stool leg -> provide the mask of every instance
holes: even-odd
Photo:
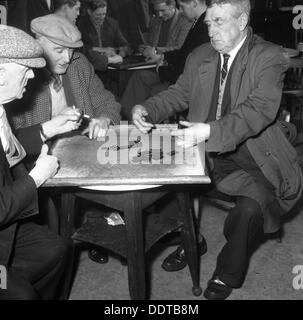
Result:
[[[191,276],[192,277],[193,287],[192,291],[195,296],[199,296],[202,294],[202,290],[200,286],[199,269],[198,249],[197,242],[196,233],[191,207],[191,203],[190,198],[188,193],[184,193],[180,192],[178,195],[178,199],[182,222],[183,220],[183,226],[181,231],[182,241],[187,259]]]
[[[126,230],[127,246],[128,279],[130,295],[131,299],[138,300],[144,300],[146,296],[145,255],[145,249],[143,233],[142,213],[141,196],[139,192],[133,192],[125,194],[124,209],[124,214]]]

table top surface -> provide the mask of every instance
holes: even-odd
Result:
[[[102,185],[106,186],[133,185],[160,185],[183,184],[195,184],[210,183],[209,177],[205,174],[204,145],[200,144],[188,149],[178,146],[174,137],[170,136],[170,131],[177,127],[169,125],[157,125],[157,128],[148,134],[142,134],[133,126],[122,125],[111,127],[105,140],[90,140],[85,136],[74,134],[58,139],[54,144],[51,150],[52,154],[58,157],[60,164],[60,168],[57,174],[44,185],[47,186],[95,186]]]

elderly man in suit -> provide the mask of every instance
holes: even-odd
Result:
[[[104,88],[103,84],[94,71],[93,67],[83,54],[74,50],[82,46],[81,35],[76,26],[72,24],[66,19],[54,14],[52,14],[34,19],[31,24],[31,28],[42,48],[48,65],[36,75],[36,81],[32,81],[27,93],[24,96],[23,103],[23,107],[14,108],[10,114],[12,123],[16,129],[43,123],[49,120],[74,106],[91,118],[82,134],[88,134],[89,138],[94,139],[100,138],[105,136],[110,124],[118,124],[120,120],[120,104],[116,102],[113,94]],[[99,251],[98,257],[98,261],[107,262],[107,255],[102,255]],[[50,210],[56,210],[52,202],[48,197]],[[47,139],[50,133],[46,129],[44,133]]]
[[[253,34],[252,30],[249,26],[250,4],[249,0],[207,0],[207,10],[205,20],[208,27],[211,43],[203,45],[195,50],[187,60],[184,72],[175,84],[167,90],[133,108],[133,120],[140,130],[147,132],[156,123],[160,122],[176,112],[188,109],[188,122],[181,123],[188,128],[171,133],[180,138],[180,143],[187,145],[205,140],[206,151],[214,184],[221,192],[235,197],[236,206],[230,211],[225,221],[224,232],[226,243],[218,255],[216,268],[204,294],[207,299],[226,299],[231,293],[233,288],[240,288],[243,283],[251,251],[262,232],[269,233],[279,231],[281,216],[292,208],[302,195],[302,172],[299,166],[296,152],[287,138],[283,125],[277,118],[282,92],[284,74],[288,67],[288,60],[282,48],[264,40]],[[188,133],[196,139],[187,139]]]
[[[205,0],[179,0],[178,2],[180,10],[183,14],[192,24],[190,31],[189,31],[181,48],[174,50],[168,50],[162,53],[160,51],[152,55],[151,60],[158,64],[157,72],[152,70],[143,70],[135,72],[131,77],[121,98],[122,112],[123,119],[131,120],[131,110],[134,105],[142,102],[148,98],[168,88],[170,84],[174,84],[183,71],[188,55],[198,46],[209,41],[206,25],[204,23],[206,8]]]
[[[73,244],[52,233],[45,227],[39,226],[32,221],[31,217],[38,214],[37,188],[54,175],[58,168],[57,158],[47,154],[48,148],[44,144],[45,140],[42,133],[43,127],[38,125],[21,130],[14,135],[7,119],[4,107],[9,107],[8,103],[15,99],[21,99],[28,81],[34,77],[33,68],[41,68],[45,66],[42,49],[32,37],[17,28],[0,25],[0,36],[1,40],[0,51],[0,179],[1,183],[0,196],[0,265],[7,269],[7,283],[1,282],[0,299],[19,299],[23,300],[34,299],[54,299],[62,277],[67,259],[71,259],[70,252]],[[56,133],[63,133],[78,128],[79,113],[73,112],[57,117],[55,121],[51,121],[51,125]],[[30,172],[26,170],[23,164],[25,158],[32,155],[39,156]]]

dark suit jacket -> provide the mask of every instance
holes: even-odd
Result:
[[[10,169],[0,140],[0,265],[7,265],[9,260],[13,245],[14,237],[18,220],[19,220],[32,215],[38,213],[38,202],[37,189],[34,181],[28,174],[22,162]],[[39,154],[42,146],[42,143],[39,132],[39,126],[20,130],[16,135],[29,155]]]
[[[165,60],[168,64],[167,66],[163,66],[159,68],[159,76],[162,82],[169,82],[170,84],[174,84],[183,71],[187,57],[195,48],[204,43],[209,42],[209,39],[207,27],[204,23],[205,13],[199,17],[199,18],[194,26],[189,32],[181,48],[180,49],[171,51],[164,53]]]
[[[230,96],[230,112],[219,120],[209,122],[210,128],[210,136],[205,145],[206,152],[226,153],[235,151],[240,144],[245,143],[252,157],[268,181],[273,185],[276,198],[284,213],[289,211],[301,197],[303,189],[303,177],[296,152],[281,130],[281,126],[277,118],[282,92],[284,76],[288,66],[288,59],[282,48],[253,35],[250,28],[246,40],[238,54],[237,62],[233,67],[230,75],[231,79]],[[184,71],[176,83],[158,95],[149,99],[142,104],[147,108],[151,123],[158,123],[178,112],[189,109],[188,118],[190,122],[207,122],[212,104],[212,93],[214,89],[219,60],[219,55],[210,44],[204,44],[193,51],[187,60]],[[221,192],[231,195],[246,196],[255,200],[260,204],[264,217],[264,232],[274,232],[278,230],[280,221],[279,212],[270,211],[266,198],[250,174],[241,169],[234,172],[221,180],[217,187]]]

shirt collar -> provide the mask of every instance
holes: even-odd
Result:
[[[227,53],[231,56],[230,57],[228,61],[228,69],[229,69],[233,62],[237,54],[241,48],[245,41],[247,37],[247,34],[238,45],[233,49],[229,52]],[[220,53],[221,61],[221,67],[222,67],[224,59],[223,60],[223,55],[224,54]]]

